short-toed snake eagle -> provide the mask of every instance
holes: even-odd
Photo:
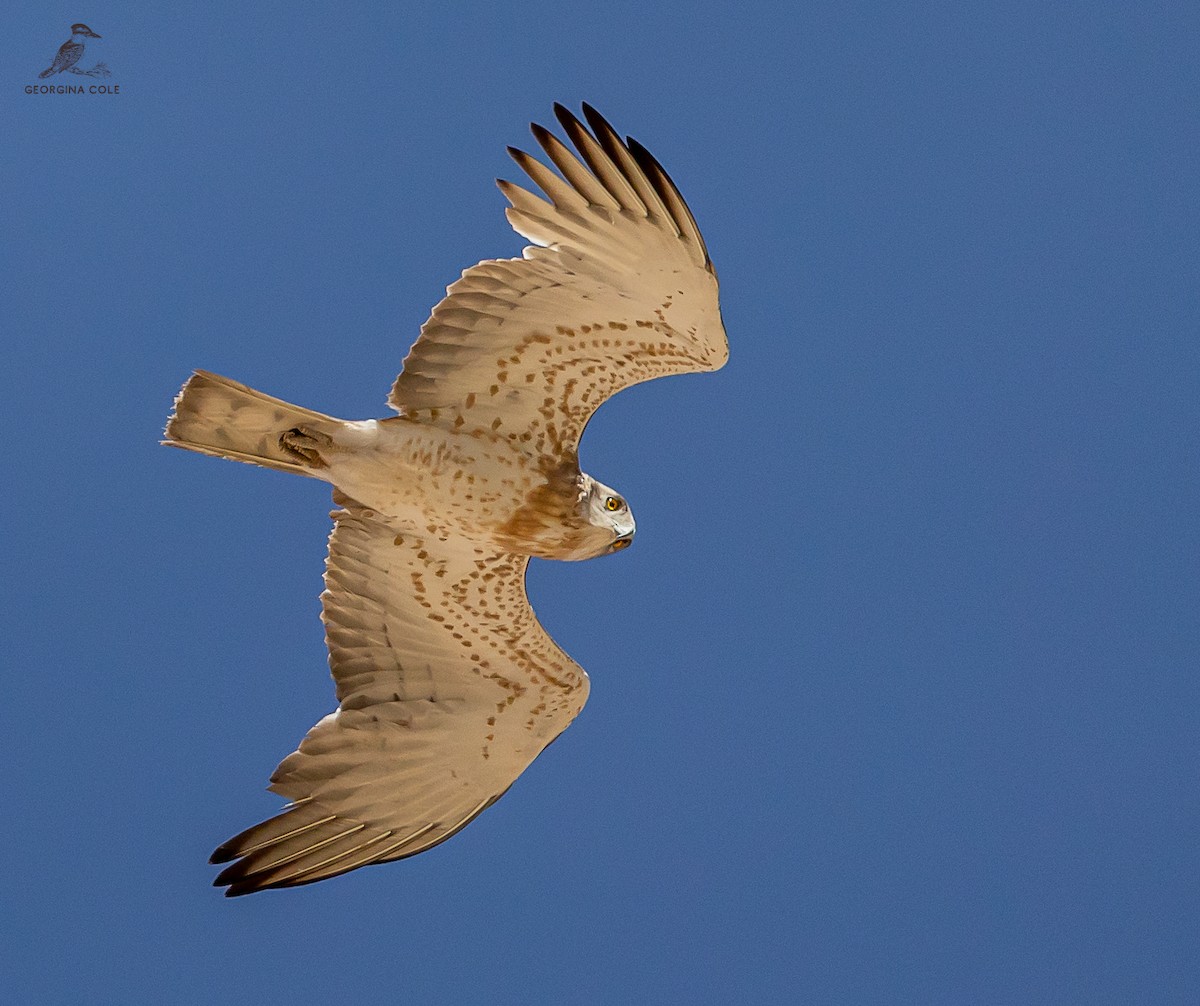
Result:
[[[215,850],[213,862],[230,863],[215,880],[231,895],[308,883],[364,866],[417,854],[449,838],[494,802],[580,711],[588,694],[588,676],[541,628],[523,586],[529,558],[586,559],[621,549],[633,540],[634,520],[622,496],[580,471],[576,449],[587,421],[598,406],[624,387],[664,375],[720,369],[728,357],[715,273],[692,215],[666,172],[638,142],[621,140],[604,118],[584,104],[587,126],[560,105],[555,112],[577,154],[539,125],[532,132],[558,173],[518,149],[509,152],[547,198],[501,180],[509,222],[532,243],[519,259],[487,260],[465,271],[426,321],[390,394],[391,418],[350,422],[297,407],[202,370],[185,383],[165,432],[168,445],[325,479],[334,486],[335,513],[321,601],[339,709],[317,723],[272,775],[271,789],[292,801],[282,813],[236,836]]]

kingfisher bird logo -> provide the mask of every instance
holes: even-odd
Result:
[[[38,78],[47,78],[64,72],[88,77],[110,77],[111,73],[105,63],[99,61],[89,69],[80,68],[79,64],[83,57],[87,39],[98,39],[102,38],[85,24],[77,23],[71,26],[71,37],[59,49],[51,66],[40,73]]]

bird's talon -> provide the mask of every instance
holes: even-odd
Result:
[[[325,434],[301,428],[293,428],[280,435],[279,442],[282,449],[295,456],[311,467],[320,468],[327,467],[328,463],[319,451],[323,448],[327,450],[333,446],[333,440]]]

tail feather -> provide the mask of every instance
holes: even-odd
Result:
[[[166,426],[164,444],[206,454],[315,477],[320,475],[300,457],[281,446],[280,435],[301,425],[323,431],[330,431],[342,425],[341,420],[287,403],[227,378],[204,371],[196,371],[184,385],[176,399],[174,411]]]

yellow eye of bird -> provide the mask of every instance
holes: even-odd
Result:
[[[616,511],[622,508],[622,503],[620,499],[616,497],[610,496],[605,499],[605,508],[609,511]]]

